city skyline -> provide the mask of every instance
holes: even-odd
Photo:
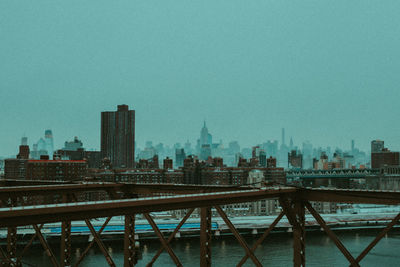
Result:
[[[230,140],[232,139],[225,140],[221,138],[218,138],[218,133],[216,133],[212,130],[207,132],[208,138],[216,137],[212,143],[216,144],[221,142],[227,149],[229,142],[238,142],[241,149],[246,148],[250,148],[271,141],[276,141],[279,147],[284,144],[289,148],[289,143],[291,143],[292,148],[296,148],[298,151],[302,151],[304,144],[311,144],[314,149],[321,149],[326,152],[326,148],[330,148],[333,153],[337,149],[344,151],[351,151],[353,146],[361,151],[368,152],[370,151],[370,143],[372,140],[368,142],[368,148],[364,149],[358,145],[357,140],[352,139],[347,141],[349,143],[342,146],[334,146],[329,143],[318,145],[309,140],[297,141],[293,142],[293,139],[296,140],[296,136],[290,135],[286,136],[286,128],[280,128],[280,138],[266,138],[257,142],[253,142],[252,144],[246,145],[237,140]],[[196,142],[201,142],[202,134],[206,126],[206,120],[203,120],[203,127],[198,132],[197,136],[194,136],[185,140],[176,140],[171,143],[165,143],[158,140],[148,140],[142,139],[142,143],[135,141],[137,150],[135,148],[135,154],[138,155],[138,150],[144,149],[150,141],[155,146],[159,144],[162,144],[170,148],[174,148],[176,144],[180,144],[180,147],[184,148],[187,141],[194,150],[196,146]],[[100,143],[98,147],[88,147],[84,136],[76,136],[67,139],[54,142],[54,148],[61,149],[65,143],[77,138],[83,141],[83,145],[86,150],[96,150],[100,151]],[[28,135],[24,134],[21,137],[15,147],[18,147],[22,142],[26,143],[33,149],[38,143]],[[0,155],[2,157],[13,156],[17,154],[14,149],[14,154],[6,155]],[[391,150],[395,148],[387,142]],[[45,133],[49,131],[52,132],[52,129],[46,129]],[[43,138],[39,137],[39,144]],[[382,139],[373,139],[376,140],[384,140]]]
[[[252,263],[257,266],[352,265],[370,265],[397,266],[398,225],[400,218],[400,74],[400,0],[352,0],[313,0],[309,1],[243,0],[162,1],[2,0],[0,4],[0,206],[0,266],[52,266],[102,265],[131,267],[139,265],[186,266],[240,266]]]
[[[275,136],[271,138],[267,137],[264,138],[249,144],[245,144],[237,140],[219,138],[219,134],[212,129],[211,130],[212,136],[214,139],[213,143],[218,143],[222,142],[227,147],[230,142],[238,142],[241,148],[249,148],[270,141],[277,141],[279,146],[282,144],[282,138],[285,137],[285,145],[288,145],[291,140],[294,142],[294,146],[298,148],[301,152],[303,143],[311,143],[314,149],[322,148],[323,150],[329,147],[334,151],[337,148],[344,151],[350,151],[353,143],[351,142],[355,141],[355,147],[361,150],[361,151],[370,152],[370,144],[372,140],[384,140],[388,144],[390,149],[397,151],[397,147],[388,141],[382,138],[377,138],[367,141],[367,144],[364,144],[365,148],[361,145],[357,139],[351,139],[341,145],[332,145],[329,141],[322,144],[315,144],[311,139],[301,140],[297,140],[296,136],[287,131],[287,128],[280,128],[278,129],[274,129],[275,132],[279,131],[279,136]],[[152,141],[153,145],[160,144],[173,148],[175,144],[181,144],[183,149],[185,143],[189,142],[192,146],[193,149],[196,145],[196,141],[200,140],[199,136],[201,135],[200,128],[199,128],[196,135],[186,139],[180,139],[172,140],[172,142],[163,142],[160,140],[152,140],[143,138],[137,138],[137,135],[135,141],[138,149],[144,149],[146,146],[146,142]],[[15,149],[21,144],[21,138],[28,138],[27,144],[32,148],[37,144],[37,140],[41,141],[44,132],[49,130],[54,132],[52,128],[42,130],[42,135],[37,138],[33,138],[26,133],[17,138],[13,150],[8,154],[0,154],[0,157],[14,156],[19,152]],[[87,144],[94,144],[84,136],[74,135],[63,140],[61,140],[57,135],[54,139],[54,148],[62,148],[65,142],[73,140],[73,138],[78,137],[83,143],[86,150],[100,150],[100,137],[98,146],[91,147]],[[209,124],[209,121],[203,120],[202,124],[199,121],[199,126],[206,123]],[[281,133],[283,129],[286,133]],[[137,149],[134,153],[137,154]]]
[[[87,148],[98,148],[100,141],[99,111],[111,109],[123,102],[137,110],[137,140],[140,145],[150,139],[166,143],[190,139],[197,135],[199,125],[205,118],[218,139],[237,140],[246,147],[267,139],[279,139],[281,128],[285,126],[288,138],[292,134],[296,143],[309,139],[316,145],[346,146],[354,138],[361,149],[367,150],[372,139],[383,139],[395,150],[400,150],[400,126],[397,122],[400,115],[398,107],[400,77],[396,74],[400,68],[400,18],[396,12],[400,7],[399,1],[386,1],[384,5],[376,2],[365,4],[345,1],[304,3],[300,2],[290,3],[258,0],[247,3],[239,1],[207,1],[182,5],[178,2],[159,3],[160,7],[154,8],[152,3],[140,3],[125,1],[111,9],[106,2],[99,1],[95,4],[70,1],[37,4],[29,1],[1,1],[2,37],[0,45],[0,87],[2,94],[0,101],[0,155],[13,154],[21,136],[27,133],[31,141],[40,138],[44,129],[52,129],[58,145],[74,136],[81,136]]]

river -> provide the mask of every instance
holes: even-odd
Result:
[[[324,232],[307,232],[306,241],[306,266],[349,266],[348,262]],[[292,266],[292,239],[290,233],[275,233],[268,237],[255,253],[261,263],[265,266]],[[400,230],[395,229],[382,239],[377,245],[361,262],[361,266],[399,266]],[[229,235],[220,237],[212,240],[212,258],[213,266],[235,266],[240,260],[244,254],[244,250],[238,243],[234,237]],[[336,233],[342,242],[355,257],[371,242],[379,230],[351,230]],[[173,242],[172,248],[184,266],[199,266],[199,238],[182,238]],[[36,266],[41,267],[52,266],[50,261],[39,245],[35,245],[23,259],[24,266]],[[141,240],[142,259],[138,262],[137,266],[144,266],[149,262],[160,246],[159,240]],[[123,266],[123,240],[104,242],[117,266]],[[99,250],[95,245],[80,266],[107,266],[107,262]],[[163,252],[154,266],[175,266],[167,253]],[[75,262],[87,244],[79,243],[73,245],[73,262]],[[246,236],[246,240],[251,245],[257,239],[251,236]],[[55,244],[52,249],[58,257],[59,247]],[[245,266],[254,266],[249,258]]]

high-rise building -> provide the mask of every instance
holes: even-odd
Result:
[[[82,141],[79,140],[77,136],[75,136],[73,141],[67,141],[64,143],[64,147],[63,150],[70,151],[78,151],[78,149],[83,149],[83,145]]]
[[[21,138],[21,145],[28,145],[28,138],[24,136],[24,137]]]
[[[207,145],[205,144],[211,145],[212,141],[212,137],[210,133],[209,135],[208,129],[206,125],[206,123],[204,120],[204,124],[202,130],[201,128],[200,137],[200,149],[202,145]]]
[[[388,149],[384,147],[384,141],[382,140],[374,140],[372,141],[371,142],[371,168],[380,168],[386,165],[389,166],[399,166],[400,164],[400,153],[398,152],[393,152]]]
[[[267,161],[266,154],[264,150],[260,150],[258,157],[259,163],[260,166],[262,167],[266,167],[267,165]]]
[[[18,159],[29,159],[30,150],[28,145],[20,145],[19,148],[19,154],[17,156]]]
[[[185,160],[186,156],[185,152],[183,148],[177,148],[175,151],[175,157],[176,167],[183,167],[184,163],[184,158]]]
[[[202,145],[200,153],[200,160],[204,160],[204,161],[208,159],[210,156],[211,158],[211,146],[209,144],[205,144],[203,145]]]
[[[101,113],[101,152],[103,158],[107,157],[111,160],[113,167],[122,168],[133,168],[135,164],[135,110],[129,110],[128,105],[118,105],[117,111],[109,111]]]
[[[45,144],[45,150],[47,150],[49,156],[51,157],[53,156],[54,148],[54,144],[52,130],[48,129],[49,130],[45,130],[45,140],[44,138]]]
[[[164,159],[163,162],[163,168],[166,169],[173,169],[173,160],[168,157]]]
[[[303,166],[303,156],[302,154],[297,152],[296,150],[292,150],[289,154],[288,152],[288,167],[291,168],[300,168],[300,170]]]
[[[371,153],[381,152],[384,148],[384,141],[382,140],[374,140],[372,141],[371,142]]]

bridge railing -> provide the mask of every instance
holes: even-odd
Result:
[[[160,241],[161,247],[147,266],[152,266],[162,252],[166,251],[177,266],[183,265],[171,247],[171,242],[196,208],[200,208],[200,266],[212,266],[212,254],[211,247],[213,230],[212,225],[213,218],[211,209],[214,208],[235,237],[244,250],[244,255],[237,266],[243,265],[249,258],[257,266],[262,266],[262,262],[255,255],[255,251],[285,215],[293,230],[293,266],[305,266],[306,258],[305,249],[306,245],[305,238],[306,212],[309,212],[348,260],[351,266],[359,266],[360,262],[379,241],[397,222],[400,218],[400,214],[396,216],[358,256],[354,257],[340,241],[324,220],[312,206],[309,201],[367,203],[395,205],[400,203],[400,192],[349,190],[305,189],[290,187],[271,187],[273,188],[252,189],[223,192],[203,193],[169,196],[119,199],[99,201],[76,202],[77,198],[73,192],[66,195],[63,203],[31,206],[4,207],[0,209],[0,227],[7,228],[7,249],[0,248],[1,263],[5,266],[21,266],[25,254],[37,238],[54,266],[78,266],[87,256],[91,248],[95,245],[100,249],[109,266],[116,266],[114,260],[103,243],[102,234],[113,216],[125,215],[124,228],[124,266],[134,266],[137,262],[137,250],[135,246],[135,218],[136,214],[142,214],[149,224]],[[248,244],[222,208],[223,205],[255,201],[272,198],[278,198],[282,211],[253,245]],[[73,237],[71,233],[72,221],[76,220],[84,221],[93,238],[77,261],[73,263],[71,256],[71,246]],[[182,219],[169,237],[166,239],[150,213],[158,211],[176,210],[177,209],[188,209],[187,213]],[[61,221],[60,258],[56,258],[43,233],[43,224]],[[19,251],[17,227],[22,225],[32,225],[35,233],[23,249]],[[96,229],[90,219],[100,217],[107,217],[100,229]],[[119,194],[110,194],[116,196]]]

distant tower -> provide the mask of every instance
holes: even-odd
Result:
[[[211,134],[210,136],[207,128],[205,120],[204,123],[202,130],[201,128],[200,137],[200,148],[202,145],[209,144],[210,144],[209,142],[211,138]]]
[[[45,150],[47,150],[49,156],[51,157],[53,154],[54,149],[54,145],[52,131],[49,129],[45,131],[45,140],[44,138],[45,144]]]
[[[28,138],[26,137],[22,137],[21,140],[21,145],[28,145]]]
[[[186,156],[185,152],[183,148],[180,148],[176,149],[175,153],[175,157],[176,167],[183,167],[184,163],[184,158],[185,160]]]
[[[290,139],[289,149],[292,150],[294,147],[294,145],[292,137]]]
[[[117,111],[107,111],[101,113],[101,150],[102,158],[106,157],[110,159],[114,167],[133,168],[135,164],[135,110],[129,110],[128,105],[118,105]]]
[[[48,154],[48,152],[46,148],[46,143],[44,139],[42,138],[41,137],[37,143],[37,148],[38,150],[44,152],[42,151],[46,151],[46,154]]]
[[[285,128],[282,128],[282,145],[285,145]]]
[[[371,142],[371,153],[381,152],[384,148],[384,141],[382,140],[374,140],[372,141]]]
[[[351,140],[351,152],[354,153],[355,147],[355,141],[353,140]]]
[[[28,144],[28,138],[26,137],[22,137],[21,140],[21,145],[19,147],[19,154],[17,156],[18,159],[29,159],[30,150]]]

